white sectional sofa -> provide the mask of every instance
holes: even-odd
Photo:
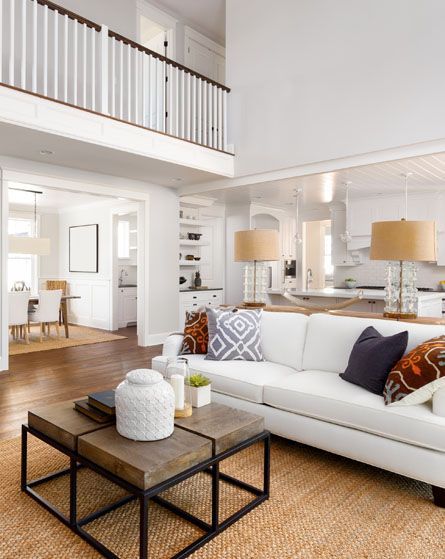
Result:
[[[393,321],[318,314],[307,316],[295,313],[262,312],[261,331],[265,362],[225,361],[206,361],[203,355],[188,355],[191,370],[205,374],[212,380],[212,400],[264,416],[266,426],[272,433],[431,484],[436,504],[445,506],[445,418],[432,413],[431,402],[415,406],[397,407],[385,406],[383,397],[371,393],[340,378],[338,374],[345,370],[352,347],[365,327],[372,325],[384,336],[408,329],[409,337],[407,352],[426,340],[445,334],[445,326],[398,322]],[[164,374],[168,358],[178,355],[182,342],[182,336],[174,333],[164,342],[163,355],[153,359],[152,367]]]

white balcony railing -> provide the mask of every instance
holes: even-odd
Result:
[[[46,0],[0,0],[0,83],[54,100],[219,150],[227,151],[227,100],[228,88],[109,30],[106,26],[101,26]]]

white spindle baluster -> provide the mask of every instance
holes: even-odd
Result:
[[[111,88],[111,114],[114,118],[116,115],[116,41],[113,37],[111,40],[111,80],[110,84]]]
[[[139,61],[140,59],[139,54],[140,54],[138,49],[134,49],[134,64],[135,86],[135,107],[134,116],[136,124],[139,124],[139,78],[140,68]]]
[[[76,21],[74,21],[73,36],[73,47],[74,53],[73,60],[73,104],[76,105],[78,104],[78,31],[79,23]]]
[[[156,59],[156,130],[162,130],[162,124],[164,121],[162,114],[162,100],[164,96],[164,89],[162,81],[163,71],[163,63]]]
[[[214,148],[217,148],[217,115],[218,111],[217,100],[217,88],[216,86],[212,86],[213,108],[212,115],[212,119],[213,137],[212,144]]]
[[[222,122],[222,90],[221,88],[217,88],[218,106],[218,116],[217,133],[218,149],[222,149],[222,143],[223,145],[222,138],[223,127]]]
[[[191,74],[187,72],[187,94],[186,109],[187,133],[186,138],[191,141],[191,123],[192,125],[191,118],[192,109],[191,102],[192,104],[191,87]]]
[[[168,85],[168,130],[171,135],[175,134],[175,125],[174,102],[174,84],[175,78],[174,73],[174,69],[171,65],[167,65],[168,79],[167,85]]]
[[[10,0],[10,34],[9,57],[9,84],[14,86],[15,82],[15,29],[15,0]]]
[[[132,78],[131,65],[131,47],[128,43],[127,48],[127,120],[131,122],[131,82]]]
[[[48,38],[49,40],[48,33],[48,16],[49,10],[46,4],[43,9],[43,92],[44,96],[48,96]]]
[[[213,86],[209,83],[207,84],[208,92],[208,141],[207,145],[213,148]]]
[[[166,132],[166,109],[167,111],[166,102],[166,63],[162,61],[160,64],[160,88],[161,102],[160,125],[160,129],[162,132]]]
[[[222,96],[223,94],[223,136],[222,149],[227,152],[227,91],[224,90]]]
[[[26,21],[27,15],[26,0],[22,0],[21,16],[21,83],[21,88],[26,89],[26,69],[27,60],[26,62],[27,36],[27,32]]]
[[[95,112],[96,104],[96,31],[93,27],[90,31],[91,39],[91,109]]]
[[[109,42],[109,34],[107,26],[102,26],[100,30],[97,34],[97,38],[99,39],[99,68],[98,72],[99,86],[99,111],[104,114],[109,114],[109,54],[108,50]]]
[[[196,86],[197,78],[193,75],[192,77],[191,75],[192,87],[192,95],[191,104],[192,110],[191,114],[192,128],[192,132],[191,137],[192,141],[196,141],[196,120],[197,122],[196,113]]]
[[[123,85],[124,81],[123,77],[124,57],[124,44],[121,40],[120,45],[120,57],[119,80],[119,116],[122,121],[123,118]]]
[[[186,138],[185,123],[185,105],[186,101],[185,96],[185,79],[186,73],[181,69],[180,74],[181,85],[180,92],[179,109],[181,113],[181,129],[180,134],[182,138]]]
[[[174,69],[174,82],[175,86],[174,91],[174,112],[175,118],[174,135],[179,137],[180,133],[179,128],[179,80],[180,74],[179,70],[176,66]]]
[[[58,21],[58,14],[57,10],[54,10],[54,18],[53,22],[54,26],[53,30],[54,34],[54,46],[53,44],[54,52],[53,54],[54,58],[54,98],[58,100],[58,73],[59,59],[58,55],[59,49],[59,44]]]
[[[33,58],[32,67],[32,91],[37,93],[37,48],[38,40],[37,17],[37,11],[38,5],[36,0],[34,0],[32,6],[33,7],[32,14],[32,35],[33,39],[32,60]],[[1,64],[1,56],[0,58],[0,66]],[[1,25],[0,30],[1,32]]]
[[[87,108],[87,54],[88,44],[87,40],[88,36],[88,27],[84,22],[83,27],[83,57],[82,66],[83,66],[82,70],[83,74],[82,78],[83,94],[83,104],[84,108]]]
[[[157,96],[156,91],[156,61],[150,54],[149,59],[150,72],[149,91],[149,97],[149,127],[153,129],[155,128],[155,122],[156,100]]]
[[[202,84],[202,142],[204,145],[208,145],[208,121],[207,106],[207,102],[208,94],[207,96],[208,85],[206,81],[203,81]]]
[[[64,38],[63,61],[63,98],[65,102],[68,102],[68,28],[69,20],[68,15],[64,14]]]
[[[201,144],[202,142],[202,80],[198,78],[197,81],[197,134],[196,141]]]
[[[141,94],[142,100],[142,126],[146,126],[147,110],[147,56],[143,51],[141,54],[141,68],[142,76],[141,74],[142,84]]]

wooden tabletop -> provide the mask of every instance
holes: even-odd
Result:
[[[63,445],[72,450],[77,450],[77,445],[79,436],[107,427],[113,423],[113,420],[108,423],[101,424],[76,411],[72,400],[65,402],[47,405],[28,411],[28,425],[32,427]]]
[[[212,446],[211,441],[182,429],[175,429],[170,437],[158,441],[142,442],[133,441],[120,436],[114,426],[79,437],[78,442],[78,452],[82,456],[141,489],[146,490],[212,457]]]
[[[232,408],[221,404],[213,403],[199,408],[194,408],[192,416],[185,418],[175,418],[175,424],[176,426],[211,440],[214,454],[220,453],[264,431],[264,421],[263,417],[237,409]]]
[[[72,295],[62,295],[61,300],[61,302],[64,302],[68,300],[76,299],[80,299],[81,297],[82,296]],[[31,295],[29,300],[31,303],[38,302],[39,302],[39,295]]]

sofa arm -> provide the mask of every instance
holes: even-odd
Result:
[[[443,386],[435,391],[432,398],[432,410],[434,414],[440,416],[445,417],[445,386]]]
[[[168,357],[175,357],[179,355],[182,346],[183,338],[184,338],[183,334],[177,333],[173,333],[168,336],[164,343],[162,355]]]

